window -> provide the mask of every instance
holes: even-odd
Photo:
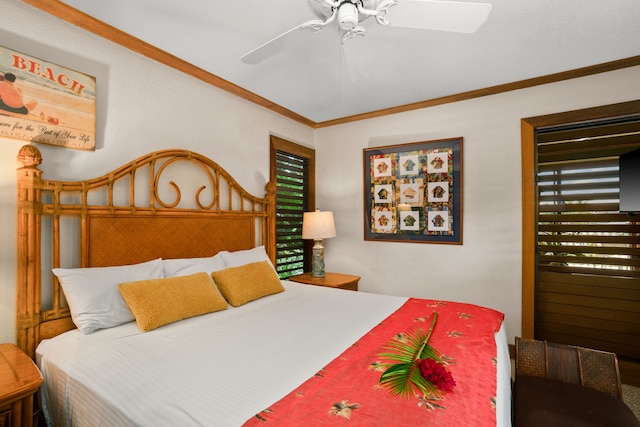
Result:
[[[309,270],[311,255],[311,242],[302,239],[302,220],[304,211],[313,211],[315,207],[315,150],[272,136],[271,141],[271,175],[270,179],[276,183],[276,269],[282,280]]]
[[[572,139],[572,130],[556,130],[539,134],[538,139],[538,257],[538,271],[632,277],[640,277],[640,250],[637,246],[638,219],[619,212],[619,180],[618,155],[640,146],[638,132],[629,132],[627,123],[620,124],[610,123],[581,130],[583,137]]]
[[[619,156],[640,148],[640,120],[625,118],[538,129],[536,136],[537,239],[536,252],[534,337],[539,339],[615,352],[620,360],[640,360],[639,327],[638,309],[640,305],[640,216],[620,212]]]

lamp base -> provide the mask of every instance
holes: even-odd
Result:
[[[322,239],[314,239],[314,245],[312,249],[312,270],[311,275],[314,277],[325,277],[324,248]]]

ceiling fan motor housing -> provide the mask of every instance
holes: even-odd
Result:
[[[308,0],[309,4],[316,15],[321,19],[326,20],[338,9],[336,15],[338,23],[341,28],[346,30],[351,29],[370,16],[368,15],[361,15],[357,9],[357,5],[361,5],[365,9],[374,11],[381,0]]]
[[[356,5],[348,1],[344,1],[339,7],[337,16],[339,25],[341,29],[348,31],[352,29],[358,25],[358,11]]]

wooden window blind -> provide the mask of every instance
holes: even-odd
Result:
[[[640,218],[619,212],[619,180],[618,157],[621,152],[640,147],[640,133],[624,132],[625,128],[620,125],[606,130],[607,138],[597,135],[605,131],[594,126],[593,135],[576,139],[571,138],[571,131],[558,132],[541,135],[538,140],[538,259],[539,271],[604,275],[640,278]]]
[[[640,224],[626,213],[619,213],[618,159],[603,158],[584,162],[567,162],[560,164],[548,164],[540,166],[538,175],[539,187],[538,245],[540,270],[548,271],[619,276],[640,277],[640,248],[638,238],[640,231]]]
[[[619,155],[640,148],[640,120],[583,125],[576,129],[568,128],[544,130],[537,133],[537,265],[535,295],[535,336],[539,339],[615,352],[620,359],[640,360],[640,215],[630,215],[619,212]]]
[[[309,159],[281,151],[276,151],[276,160],[275,164],[276,172],[276,266],[280,278],[284,279],[294,275],[303,273],[305,265],[305,246],[302,236],[303,211],[307,210],[309,189]]]

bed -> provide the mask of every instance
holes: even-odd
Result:
[[[509,353],[502,314],[487,308],[458,302],[398,297],[325,288],[278,280],[275,270],[275,185],[267,183],[264,196],[249,195],[220,165],[198,153],[177,149],[152,152],[100,177],[75,183],[43,179],[40,152],[29,144],[18,153],[18,218],[17,345],[35,360],[45,378],[38,397],[48,425],[266,426],[307,425],[434,425],[511,426],[511,397]],[[446,392],[396,397],[378,381],[385,369],[383,351],[390,344],[424,330],[432,331],[428,344],[436,348],[456,384]]]

